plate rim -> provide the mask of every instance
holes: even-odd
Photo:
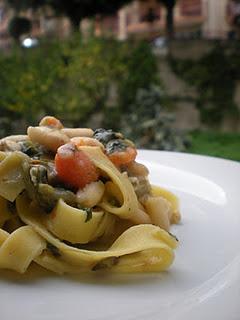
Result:
[[[207,307],[203,310],[201,309],[199,313],[201,317],[192,317],[191,312],[196,309],[196,304],[200,298],[200,292],[201,296],[209,291],[214,283],[219,281],[219,277],[217,273],[216,278],[209,279],[209,283],[204,283],[196,290],[192,292],[192,297],[191,304],[188,306],[186,301],[183,300],[184,303],[182,308],[179,305],[179,316],[169,315],[168,320],[183,320],[181,319],[190,320],[201,320],[204,318],[207,320],[213,319],[211,317],[212,308],[211,302],[222,298],[222,297],[218,294],[222,292],[213,292],[213,295],[203,303],[202,307]],[[235,161],[227,159],[203,155],[170,151],[155,150],[143,149],[139,149],[140,162],[145,157],[144,153],[163,155],[172,157],[177,156],[182,158],[189,157],[193,162],[197,157],[200,161],[203,157],[205,160],[216,161],[225,165],[230,165],[235,170],[240,168],[240,162]],[[235,288],[240,293],[240,253],[235,257],[234,261],[230,261],[229,265],[226,266],[226,275],[229,273],[234,281],[234,282],[238,284]],[[151,318],[146,318],[149,320],[154,320],[158,319],[158,315],[153,311],[152,315],[151,313]],[[223,294],[223,299],[229,299],[228,296],[224,297],[231,288],[227,287]],[[230,316],[227,320],[239,320],[239,318],[235,318],[234,315]],[[154,162],[154,158],[150,159],[146,159],[145,161]],[[133,317],[125,318],[131,320],[138,318]],[[141,316],[140,319],[145,319],[145,315],[143,312],[143,318]],[[221,318],[221,317],[217,320],[226,320],[226,318]],[[223,269],[219,272],[225,272],[225,269]],[[116,319],[125,319],[120,317],[121,318],[116,317]],[[37,319],[43,319],[41,316]],[[11,318],[6,318],[7,320],[11,320]],[[225,288],[225,287],[222,287],[222,291]],[[63,318],[67,316],[66,313]],[[47,320],[51,318],[46,317]],[[172,167],[170,163],[169,167]],[[206,318],[206,312],[208,313]],[[95,319],[98,319],[97,315]],[[181,169],[176,165],[177,168]],[[91,319],[87,317],[86,319]],[[155,311],[157,312],[157,308]],[[37,285],[36,288],[37,291]]]

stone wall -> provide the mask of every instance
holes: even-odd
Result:
[[[160,77],[165,89],[167,96],[169,96],[174,106],[174,111],[176,115],[176,120],[174,124],[176,128],[192,130],[197,129],[211,129],[201,123],[199,110],[196,108],[195,101],[198,93],[195,87],[191,86],[184,81],[173,72],[167,60],[166,56],[160,54],[158,56]],[[191,41],[174,41],[171,45],[169,50],[174,58],[183,59],[193,59],[197,60],[208,52],[213,49],[215,42],[211,41],[195,40]],[[222,125],[217,129],[227,132],[240,132],[240,120],[235,117],[228,116],[223,121]],[[238,82],[236,87],[234,100],[240,112],[240,82]]]

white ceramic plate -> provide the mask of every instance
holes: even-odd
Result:
[[[122,275],[107,276],[93,274],[87,277],[59,277],[46,272],[30,273],[26,276],[17,276],[10,272],[0,271],[0,320],[20,319],[29,320],[58,320],[77,319],[90,320],[99,319],[106,320],[110,319],[123,320],[157,320],[161,319],[180,320],[240,320],[240,183],[240,164],[235,162],[212,158],[192,155],[166,152],[141,151],[138,158],[149,167],[151,182],[166,187],[173,191],[179,196],[181,201],[182,223],[172,228],[172,232],[176,234],[180,241],[176,254],[175,262],[168,272],[156,274]]]

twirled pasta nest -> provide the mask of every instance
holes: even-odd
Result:
[[[29,127],[27,136],[13,136],[2,139],[0,144],[0,267],[24,273],[32,262],[36,263],[49,270],[59,273],[77,273],[104,269],[114,272],[130,272],[161,271],[167,269],[173,262],[177,240],[169,231],[170,225],[180,221],[178,198],[173,194],[162,188],[150,185],[148,178],[148,169],[135,161],[137,152],[133,143],[120,134],[109,130],[99,129],[94,132],[88,128],[64,128],[60,121],[52,117],[45,117],[38,127]]]

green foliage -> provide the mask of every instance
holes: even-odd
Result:
[[[87,44],[78,46],[65,46],[64,50],[65,57],[68,57],[70,62],[66,69],[66,75],[68,82],[67,94],[65,98],[60,100],[58,104],[67,105],[73,119],[77,119],[77,115],[73,114],[81,110],[81,118],[85,120],[92,114],[99,111],[102,111],[109,99],[109,93],[112,86],[118,86],[124,75],[124,74],[128,73],[126,68],[122,61],[122,57],[121,44],[115,41],[111,40],[92,39]]]
[[[138,88],[149,88],[150,84],[156,82],[158,70],[152,67],[154,58],[149,48],[143,55],[139,54],[142,44],[123,43],[112,40],[92,39],[84,44],[77,35],[65,42],[43,42],[37,47],[30,49],[24,49],[16,48],[9,56],[0,55],[0,103],[0,116],[5,119],[1,129],[5,128],[1,135],[13,132],[20,132],[20,127],[15,125],[15,121],[6,124],[8,117],[12,120],[17,119],[25,128],[28,124],[35,123],[45,114],[51,114],[62,119],[67,125],[80,126],[87,126],[91,116],[97,112],[104,113],[104,124],[108,121],[108,126],[119,127],[121,116],[128,106],[122,101],[132,101]],[[134,70],[133,66],[136,59],[142,67]]]
[[[134,103],[138,89],[141,88],[149,89],[152,84],[159,84],[159,80],[158,75],[156,71],[158,68],[156,59],[152,53],[150,46],[144,41],[134,46],[132,53],[127,50],[127,53],[124,58],[128,70],[128,74],[126,74],[126,77],[122,83],[120,90],[121,102],[123,109],[128,110],[130,106]]]
[[[170,60],[173,70],[190,84],[196,86],[198,93],[198,97],[195,105],[199,108],[201,116],[201,120],[205,123],[212,125],[218,125],[223,119],[225,115],[230,114],[236,116],[240,116],[236,105],[234,102],[234,94],[236,81],[240,79],[240,72],[239,74],[240,65],[239,46],[234,46],[226,51],[221,45],[217,45],[212,51],[204,56],[199,61],[187,60],[180,60],[172,59]]]
[[[1,103],[0,107],[1,113],[10,113],[17,118],[25,118],[28,123],[37,121],[39,114],[47,112],[47,111],[51,113],[56,108],[52,108],[52,101],[54,97],[51,94],[56,85],[56,81],[61,82],[61,58],[58,54],[57,50],[50,50],[49,54],[46,54],[46,48],[39,48],[35,50],[24,51],[16,49],[16,50],[11,56],[0,56],[0,66],[1,70],[0,77],[0,86],[2,89],[0,95],[0,99]]]
[[[135,102],[131,109],[131,113],[126,115],[123,120],[123,131],[135,142],[137,146],[142,148],[175,151],[183,151],[189,143],[189,139],[184,133],[174,129],[172,125],[174,120],[174,115],[169,113],[163,108],[162,104],[164,104],[164,95],[161,89],[156,86],[152,86],[148,89],[139,89],[137,93]]]
[[[32,27],[31,22],[30,20],[24,17],[20,17],[14,16],[10,21],[8,27],[9,33],[14,40],[18,42],[21,35],[25,34],[30,32]]]
[[[0,56],[0,85],[1,89],[0,94],[0,120],[1,136],[12,133],[21,132],[28,124],[36,124],[43,115],[48,114],[53,115],[61,119],[65,125],[74,126],[100,126],[122,131],[136,142],[139,147],[169,150],[184,150],[187,142],[186,137],[171,128],[173,119],[162,106],[166,104],[165,96],[159,85],[157,62],[150,49],[146,43],[118,42],[114,40],[92,39],[83,44],[77,35],[68,41],[60,43],[56,42],[47,43],[43,42],[37,47],[31,49],[17,50],[9,56]],[[92,119],[96,113],[102,116],[103,121],[95,125]]]
[[[207,132],[202,132],[196,131],[191,134],[192,138],[192,142],[187,151],[193,153],[225,158],[237,161],[240,161],[240,134],[229,133]]]

